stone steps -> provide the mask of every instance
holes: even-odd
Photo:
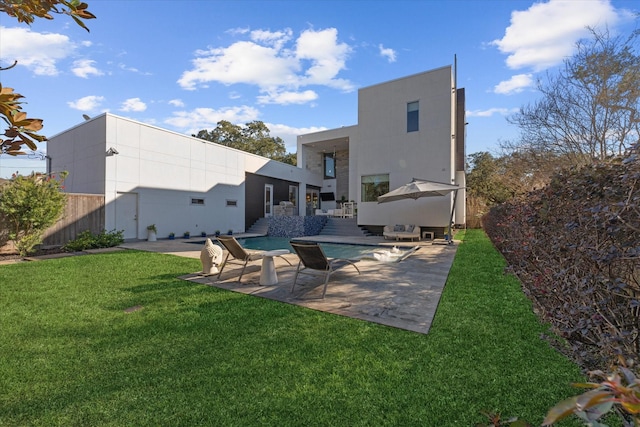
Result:
[[[247,230],[247,233],[266,235],[268,234],[269,224],[269,222],[267,218],[261,217]]]
[[[352,236],[360,236],[360,237],[368,235],[368,233],[360,228],[357,224],[357,218],[328,218],[327,222],[320,233],[320,235],[329,235]]]

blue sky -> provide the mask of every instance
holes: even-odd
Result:
[[[273,136],[284,138],[288,152],[295,152],[295,135],[357,123],[357,89],[447,65],[457,62],[458,87],[466,88],[467,130],[467,153],[496,150],[499,141],[517,139],[518,131],[504,118],[536,98],[535,81],[571,55],[576,41],[587,34],[585,26],[606,27],[613,33],[629,34],[640,23],[632,14],[640,9],[638,0],[553,0],[536,2],[516,0],[316,0],[260,1],[166,0],[86,0],[97,19],[87,21],[88,33],[63,15],[51,21],[38,20],[30,27],[0,14],[0,64],[5,67],[18,59],[18,67],[0,73],[2,86],[12,87],[27,98],[24,108],[30,116],[44,119],[43,135],[52,136],[83,121],[83,114],[94,116],[106,111],[185,134],[214,128],[219,119],[241,124],[254,120],[265,121]],[[0,177],[45,170],[44,160],[0,156]]]

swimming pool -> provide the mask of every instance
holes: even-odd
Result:
[[[395,249],[378,246],[330,243],[320,242],[320,245],[328,258],[363,259],[374,259],[383,262],[397,262],[405,258],[411,253],[416,250],[416,247]],[[286,249],[294,252],[289,243],[290,238],[282,237],[265,236],[265,237],[238,238],[238,242],[244,247],[248,249],[259,250],[267,250]]]

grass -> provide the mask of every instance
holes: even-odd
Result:
[[[199,270],[199,261],[167,255],[126,251],[0,266],[0,425],[138,425],[310,426],[319,425],[370,426],[374,425],[469,426],[488,421],[480,411],[497,412],[539,425],[548,409],[560,400],[577,392],[567,384],[583,379],[578,368],[538,338],[547,328],[537,321],[515,278],[503,273],[504,261],[481,231],[468,231],[460,246],[429,335],[423,335],[177,280],[177,276]],[[136,306],[142,309],[128,313],[124,310]]]

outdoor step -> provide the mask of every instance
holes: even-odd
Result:
[[[263,218],[260,218],[251,226],[247,232],[249,233],[258,234],[264,234],[264,235],[268,234],[269,222],[267,218],[261,217]]]
[[[321,230],[320,235],[332,235],[355,236],[366,236],[367,232],[361,229],[357,224],[357,218],[328,218],[325,227]]]

